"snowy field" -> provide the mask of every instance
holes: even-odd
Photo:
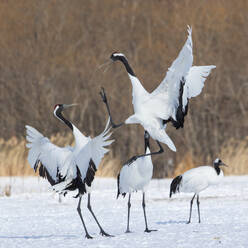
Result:
[[[138,193],[133,194],[132,201],[130,226],[132,233],[125,235],[127,216],[127,199],[116,199],[116,179],[103,179],[97,178],[94,183],[94,190],[91,197],[93,209],[104,229],[115,237],[109,238],[100,236],[98,228],[87,208],[87,199],[84,195],[82,202],[82,211],[89,233],[95,238],[91,240],[84,239],[85,234],[80,220],[76,210],[78,199],[73,199],[71,194],[62,199],[62,203],[58,203],[58,196],[53,193],[46,182],[39,178],[0,178],[0,194],[6,184],[12,184],[12,192],[10,197],[4,196],[0,197],[0,247],[7,248],[21,247],[25,248],[30,247],[34,248],[53,247],[88,247],[96,248],[111,247],[136,247],[147,247],[151,248],[160,247],[236,247],[248,247],[248,176],[226,177],[221,185],[207,189],[200,195],[202,224],[198,224],[197,209],[194,204],[192,215],[192,224],[185,224],[188,219],[191,194],[185,194],[175,195],[172,199],[168,199],[170,180],[154,180],[150,183],[147,194],[147,208],[148,224],[150,228],[159,230],[148,234],[143,232],[145,227],[141,202],[142,194]]]

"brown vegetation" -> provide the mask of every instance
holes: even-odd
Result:
[[[216,68],[208,79],[202,95],[191,101],[184,129],[178,131],[169,126],[168,133],[176,145],[178,152],[174,153],[165,148],[165,153],[159,156],[154,156],[155,177],[173,176],[176,167],[186,170],[185,160],[189,164],[210,163],[217,156],[229,161],[231,166],[235,164],[235,169],[231,169],[231,173],[247,173],[245,161],[248,129],[248,83],[248,55],[247,51],[248,23],[248,1],[244,0],[235,1],[229,0],[186,0],[180,1],[164,0],[145,1],[139,0],[102,0],[88,1],[76,0],[72,1],[54,0],[27,0],[11,1],[1,0],[0,5],[0,123],[0,143],[0,175],[7,173],[13,175],[30,173],[30,169],[25,163],[27,154],[24,149],[25,123],[34,126],[47,136],[59,134],[70,144],[73,138],[67,139],[69,130],[52,116],[53,106],[57,103],[80,103],[79,107],[72,109],[65,114],[87,135],[97,135],[103,128],[107,118],[106,110],[98,94],[100,87],[104,86],[107,92],[115,121],[122,121],[133,112],[131,101],[131,85],[124,69],[119,63],[113,64],[107,72],[97,68],[106,61],[112,52],[117,50],[126,54],[136,73],[147,90],[151,91],[159,84],[168,68],[177,55],[186,38],[186,25],[191,25],[193,29],[194,63],[198,65],[216,64]],[[102,170],[103,175],[114,175],[118,172],[120,164],[131,156],[143,152],[143,128],[133,125],[116,130],[114,135],[116,140]],[[235,145],[228,145],[231,139],[236,141]],[[154,143],[151,149],[157,149]]]

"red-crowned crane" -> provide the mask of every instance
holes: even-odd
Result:
[[[190,211],[189,220],[187,223],[188,225],[191,221],[191,219],[192,207],[195,196],[197,196],[197,203],[199,223],[201,222],[200,215],[200,208],[199,193],[207,188],[212,185],[214,185],[220,183],[222,178],[223,178],[223,172],[220,168],[220,166],[227,166],[226,164],[221,161],[222,160],[218,158],[214,160],[213,166],[200,166],[196,168],[191,169],[180,175],[174,178],[170,186],[170,197],[177,192],[193,192],[194,194],[193,198],[191,199],[190,206]]]
[[[143,196],[142,205],[144,214],[145,224],[145,232],[150,232],[155,230],[148,229],[147,219],[146,215],[145,206],[145,192],[148,185],[152,177],[153,171],[153,166],[151,156],[146,156],[139,158],[130,165],[124,164],[117,178],[117,186],[118,188],[117,199],[120,194],[122,194],[124,198],[127,193],[129,194],[128,203],[128,211],[127,226],[126,233],[130,233],[129,223],[131,203],[130,201],[132,192],[139,191],[139,190],[143,192]],[[145,145],[145,154],[150,154],[149,143],[149,134],[146,130],[144,135]]]
[[[75,140],[75,146],[59,147],[50,142],[50,140],[44,136],[34,128],[30,126],[26,126],[27,134],[27,148],[29,148],[28,157],[28,162],[36,172],[39,166],[39,176],[46,178],[56,191],[63,192],[78,190],[77,196],[79,199],[77,210],[83,225],[86,234],[86,238],[92,238],[88,232],[81,213],[81,200],[83,194],[88,193],[88,208],[100,229],[100,233],[104,236],[111,236],[103,230],[96,217],[91,207],[90,200],[90,188],[95,175],[95,173],[104,155],[109,151],[105,147],[111,144],[114,140],[107,140],[112,135],[109,132],[109,119],[104,130],[101,134],[93,138],[87,137],[82,134],[77,127],[76,127],[61,114],[64,109],[74,105],[58,104],[54,106],[54,116],[64,123],[72,130]]]
[[[173,126],[177,128],[183,127],[184,123],[184,117],[187,115],[189,99],[198,96],[201,92],[206,78],[216,66],[212,65],[208,66],[192,66],[193,62],[192,41],[192,31],[190,27],[188,27],[188,37],[181,51],[168,70],[165,77],[157,88],[151,93],[147,92],[142,85],[129,64],[125,55],[117,52],[113,53],[110,57],[112,61],[119,61],[123,63],[127,72],[132,85],[132,102],[134,110],[134,114],[127,118],[124,123],[116,124],[114,123],[112,118],[104,89],[100,93],[104,103],[105,103],[109,114],[112,127],[115,128],[122,126],[124,124],[141,124],[144,128],[157,143],[160,149],[158,152],[153,152],[148,154],[144,154],[132,157],[128,162],[131,163],[139,157],[162,153],[163,149],[159,142],[165,143],[171,150],[176,151],[175,145],[165,131],[167,123],[172,122]]]

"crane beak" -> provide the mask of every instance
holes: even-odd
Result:
[[[110,67],[110,65],[114,62],[111,60],[112,61],[106,60],[104,63],[99,66],[98,66],[97,70],[101,69],[102,67],[106,67],[103,71],[104,74]]]
[[[73,106],[77,106],[79,104],[76,103],[72,103],[74,104],[63,104],[63,108],[68,108]]]
[[[221,166],[229,167],[229,166],[222,162],[220,165]]]

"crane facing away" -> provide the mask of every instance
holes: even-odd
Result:
[[[145,206],[145,192],[148,185],[152,177],[153,171],[153,166],[151,156],[146,156],[139,158],[130,165],[124,164],[117,178],[117,186],[118,188],[117,199],[120,194],[122,194],[124,198],[127,193],[129,194],[128,203],[128,213],[127,228],[126,233],[130,233],[129,222],[130,217],[131,199],[131,193],[140,190],[144,193],[143,194],[142,205],[144,214],[145,224],[145,232],[150,232],[155,230],[148,229],[147,219],[146,215]],[[144,135],[145,145],[145,155],[150,153],[149,145],[149,141],[150,135],[146,130]]]

